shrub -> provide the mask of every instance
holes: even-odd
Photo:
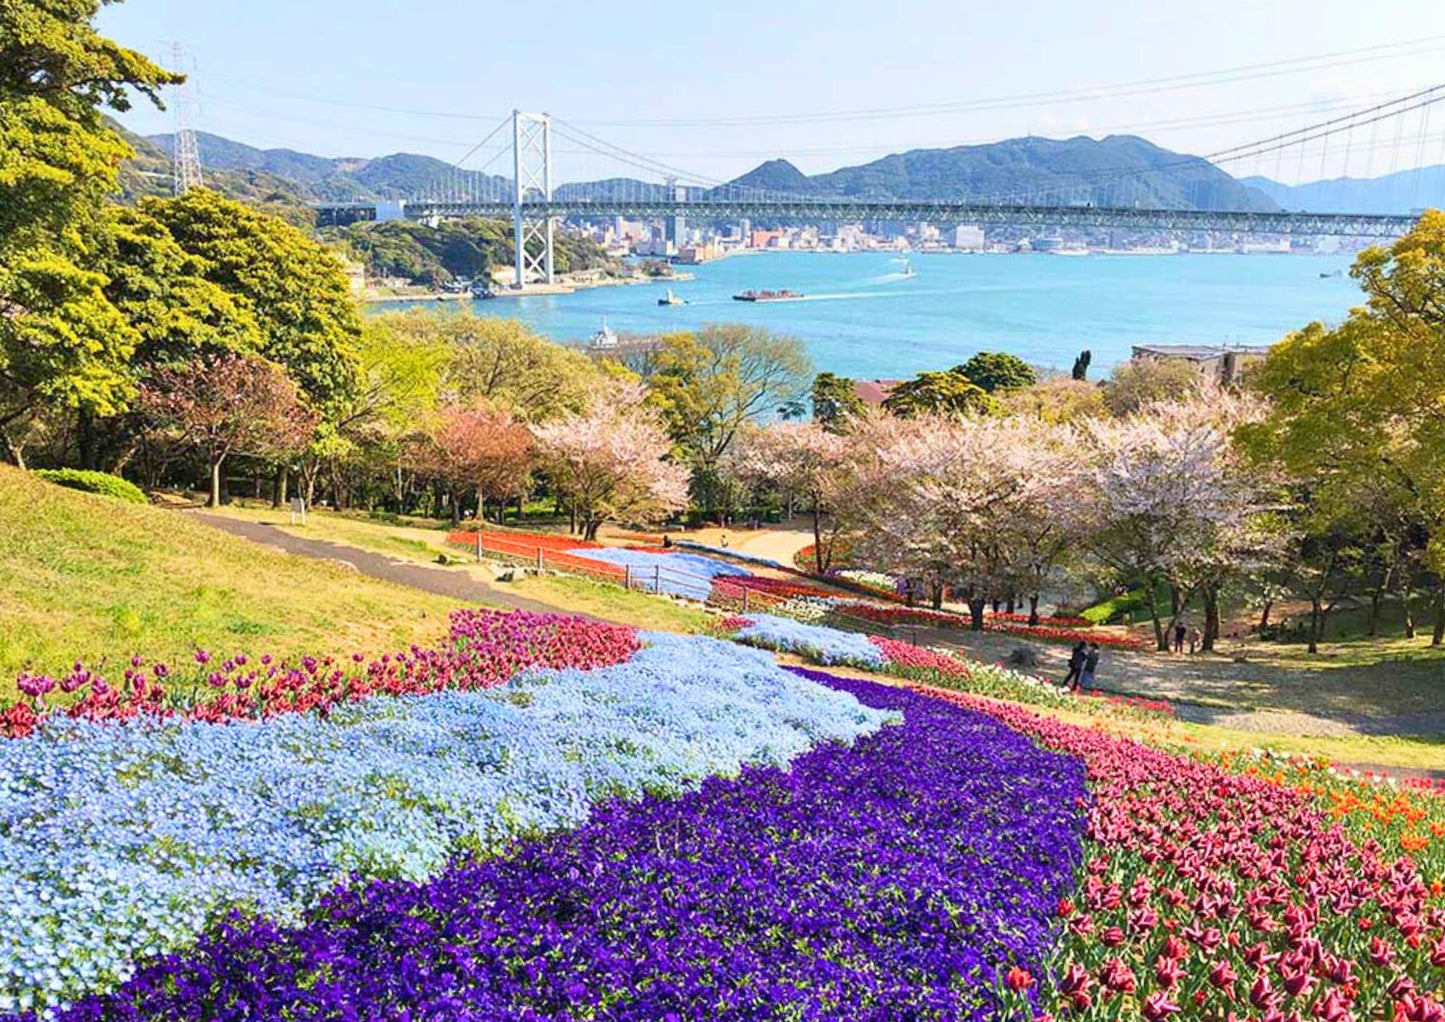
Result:
[[[123,478],[103,472],[72,469],[42,470],[33,471],[35,476],[65,487],[112,498],[131,503],[146,504],[148,500],[142,490]]]
[[[1105,624],[1118,620],[1128,613],[1144,611],[1147,606],[1147,595],[1145,589],[1135,589],[1100,602],[1082,611],[1079,616],[1095,625]]]

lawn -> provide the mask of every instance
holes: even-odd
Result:
[[[457,602],[366,578],[342,566],[283,554],[220,533],[175,512],[120,502],[67,490],[9,468],[0,468],[0,695],[12,695],[13,676],[22,669],[60,670],[78,659],[115,662],[134,653],[175,661],[199,646],[225,654],[240,649],[284,655],[388,650],[439,637]]]

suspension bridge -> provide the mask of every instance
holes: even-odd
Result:
[[[1371,161],[1378,149],[1418,149],[1417,168],[1436,137],[1429,132],[1431,109],[1445,98],[1445,85],[1437,85],[1288,132],[1201,156],[1178,156],[1154,165],[1092,169],[1055,186],[905,200],[816,193],[791,193],[707,179],[619,147],[552,115],[514,111],[422,195],[390,203],[354,202],[316,205],[322,224],[402,217],[425,220],[477,216],[511,220],[515,240],[517,286],[531,280],[554,281],[555,234],[561,222],[596,222],[610,219],[711,222],[878,223],[892,221],[1069,230],[1094,228],[1284,237],[1393,238],[1410,231],[1418,211],[1394,213],[1309,212],[1280,210],[1261,194],[1245,208],[1229,208],[1230,197],[1253,194],[1247,189],[1222,187],[1248,168],[1282,170],[1289,159],[1302,177],[1307,161],[1343,158],[1347,176],[1351,158]],[[557,185],[554,140],[614,168],[611,175]],[[1188,184],[1173,202],[1159,203],[1155,186],[1172,172],[1180,172]],[[1413,135],[1405,136],[1406,120],[1414,121]],[[467,166],[475,155],[492,155]],[[1437,136],[1445,153],[1445,133]]]

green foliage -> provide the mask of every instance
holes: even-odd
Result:
[[[181,248],[199,259],[206,279],[236,296],[254,316],[262,336],[260,355],[284,367],[314,404],[329,415],[354,392],[358,382],[355,347],[361,331],[359,314],[342,267],[331,251],[288,224],[201,188],[171,200],[149,199],[141,202],[140,211],[164,225]]]
[[[1006,353],[980,352],[952,371],[963,376],[989,394],[1020,389],[1037,383],[1037,375],[1033,368],[1017,356]]]
[[[662,337],[648,381],[651,403],[661,411],[670,434],[693,466],[696,488],[706,503],[718,496],[717,464],[745,424],[772,415],[803,396],[813,370],[801,341],[757,328],[738,325],[720,325]]]
[[[882,406],[889,413],[905,418],[928,414],[952,415],[977,414],[991,414],[997,410],[998,404],[987,392],[956,370],[924,372],[894,388]]]
[[[45,470],[34,470],[35,476],[58,485],[131,503],[142,504],[148,503],[146,496],[138,487],[121,477],[102,472],[71,469]]]
[[[1121,621],[1130,613],[1146,614],[1148,609],[1148,595],[1145,589],[1139,588],[1114,596],[1081,611],[1079,615],[1094,625],[1100,625]]]
[[[824,371],[815,376],[811,390],[811,399],[813,411],[813,420],[833,432],[840,432],[847,420],[863,411],[864,403],[856,394],[853,380]]]
[[[90,270],[93,241],[107,196],[117,188],[117,166],[129,153],[124,141],[105,126],[98,109],[129,110],[131,90],[155,98],[160,87],[178,79],[139,55],[97,35],[90,22],[99,9],[99,0],[0,0],[0,430],[29,416],[43,402],[105,413],[124,405],[132,392],[124,366],[138,338],[101,291],[105,279]]]
[[[454,279],[489,279],[492,267],[512,265],[515,258],[510,223],[476,217],[444,221],[434,227],[402,220],[379,223],[359,223],[325,232],[325,237],[342,242],[365,263],[374,276],[397,277],[434,285]],[[556,239],[555,265],[558,273],[609,267],[616,265],[592,240],[561,232]]]
[[[1115,367],[1110,379],[1104,388],[1104,400],[1111,412],[1120,418],[1129,415],[1148,404],[1179,399],[1197,391],[1201,384],[1200,374],[1194,363],[1175,359],[1139,359],[1122,363]]]

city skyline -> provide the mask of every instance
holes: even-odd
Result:
[[[691,10],[684,17],[657,4],[635,4],[626,15],[567,4],[545,19],[531,20],[509,9],[476,14],[449,0],[414,3],[400,20],[375,0],[290,7],[263,0],[242,9],[206,9],[159,0],[133,0],[105,8],[100,25],[124,44],[164,57],[166,40],[179,40],[191,51],[197,98],[195,128],[257,146],[365,159],[405,150],[456,162],[514,106],[546,110],[633,152],[719,181],[736,176],[772,157],[786,158],[811,174],[909,149],[974,144],[1022,135],[1137,134],[1177,152],[1202,153],[1282,132],[1432,84],[1445,46],[1445,11],[1414,0],[1392,6],[1416,29],[1407,39],[1339,4],[1280,3],[1262,12],[1237,3],[1217,4],[1210,19],[1129,2],[1086,13],[1055,2],[961,16],[942,4],[917,3],[883,12],[865,7],[825,17],[821,5],[794,4],[784,13],[747,0],[721,11]],[[1443,161],[1445,119],[1422,116],[1402,137],[1362,138],[1297,160],[1225,168],[1239,177],[1257,173],[1296,183],[1348,173],[1361,178]],[[124,123],[146,134],[171,130],[171,115],[137,107]],[[592,177],[582,153],[561,153],[575,168],[566,179]]]

